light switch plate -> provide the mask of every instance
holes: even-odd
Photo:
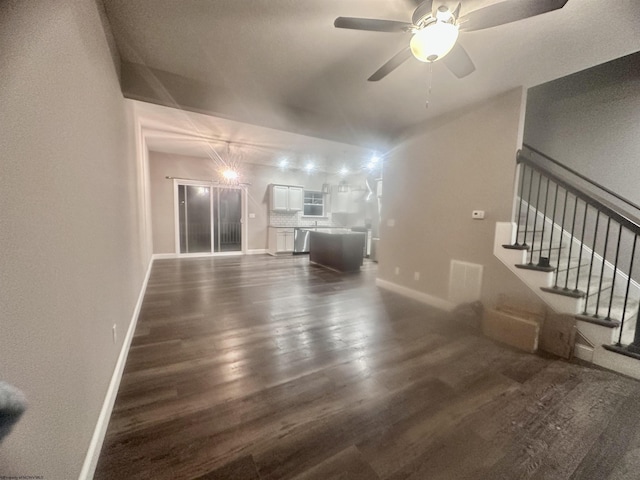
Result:
[[[254,213],[249,213],[249,218],[256,218],[256,214]]]
[[[391,218],[387,220],[387,226],[390,227],[394,227],[395,225],[395,219]]]
[[[482,210],[475,210],[473,211],[472,212],[472,218],[480,220],[480,219],[484,219],[485,215],[485,212]]]

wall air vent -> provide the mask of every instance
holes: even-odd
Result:
[[[450,266],[449,297],[449,301],[456,305],[463,303],[476,301],[480,299],[481,294],[483,267],[482,265],[465,262],[456,260],[452,260]]]

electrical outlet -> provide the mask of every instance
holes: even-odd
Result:
[[[417,281],[420,279],[420,272],[414,272],[414,280]]]
[[[251,217],[251,219],[256,218],[256,214],[254,213],[248,213],[250,214],[248,215],[250,219]]]
[[[116,344],[117,342],[117,325],[115,324],[113,324],[112,329],[112,333],[113,343]]]
[[[485,215],[485,212],[481,210],[476,210],[472,211],[472,217],[473,219],[477,219],[479,220],[484,219]]]
[[[400,271],[400,268],[399,267],[395,267],[395,275],[399,275]]]

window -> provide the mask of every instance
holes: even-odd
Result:
[[[304,191],[304,204],[303,215],[308,216],[324,216],[324,196],[322,192],[310,191]]]

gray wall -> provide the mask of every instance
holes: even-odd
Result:
[[[534,88],[529,90],[524,135],[524,142],[640,205],[640,171],[638,164],[640,153],[640,52],[607,63]]]
[[[0,339],[0,378],[24,390],[30,407],[0,448],[0,475],[39,475],[48,480],[66,480],[78,478],[133,311],[149,259],[140,252],[140,244],[133,121],[119,89],[118,79],[96,4],[91,1],[15,1],[0,3],[0,106],[2,112],[0,177],[3,183],[0,192],[0,304],[2,332]],[[117,344],[112,341],[112,326],[115,322],[119,334]]]
[[[640,170],[638,166],[640,153],[640,53],[635,53],[548,83],[529,90],[525,121],[524,142],[636,204],[640,204]],[[636,210],[586,182],[570,176],[570,180],[579,187],[611,203],[614,209],[620,208],[640,222],[640,210]],[[630,268],[633,237],[629,231],[623,229],[617,267],[627,274]],[[616,257],[616,243],[618,239],[618,224],[612,224],[605,258],[613,263]],[[585,243],[592,248],[595,233],[596,211],[589,209],[585,231]],[[600,220],[595,249],[598,254],[603,255],[606,235],[606,220]],[[582,229],[583,208],[579,203],[575,231],[580,233]],[[568,173],[550,163],[544,163],[548,168],[566,178]],[[571,220],[573,212],[573,198],[571,196],[566,216]],[[633,278],[637,278],[640,259],[635,259]],[[556,223],[561,224],[560,210],[556,216]],[[562,205],[563,196],[561,191],[559,204]],[[539,159],[534,153],[531,158]]]
[[[510,221],[514,189],[515,157],[519,144],[523,111],[523,92],[519,89],[502,95],[455,116],[437,120],[400,144],[390,155],[384,169],[379,278],[442,299],[448,299],[449,272],[451,259],[484,265],[482,299],[485,304],[492,304],[500,294],[507,294],[521,302],[537,302],[532,294],[493,255],[495,222]],[[473,209],[486,210],[485,220],[472,220],[471,215]],[[416,270],[422,275],[419,281],[414,280],[413,275]],[[388,219],[395,219],[395,227],[387,226]],[[400,267],[400,274],[395,276],[394,267]]]

